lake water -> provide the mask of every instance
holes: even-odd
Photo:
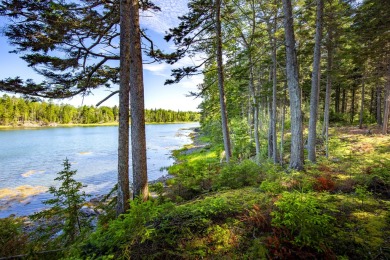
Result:
[[[106,193],[111,190],[117,180],[117,152],[118,128],[114,126],[100,126],[96,127],[61,127],[49,128],[0,130],[0,218],[6,217],[11,214],[20,215],[27,215],[43,209],[42,201],[48,199],[50,195],[46,191],[49,186],[58,185],[54,179],[63,168],[62,163],[65,158],[69,159],[73,170],[77,170],[76,179],[86,185],[85,191],[94,196]],[[191,128],[199,126],[198,122],[184,124],[166,124],[146,125],[148,169],[148,177],[150,181],[167,174],[166,170],[160,168],[172,165],[174,161],[171,157],[171,152],[191,142],[189,135],[192,131]]]

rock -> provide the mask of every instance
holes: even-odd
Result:
[[[87,217],[96,216],[97,214],[97,212],[95,211],[96,210],[87,206],[83,206],[80,210],[81,213]]]

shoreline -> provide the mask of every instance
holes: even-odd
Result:
[[[180,163],[179,159],[173,154],[177,153],[182,154],[186,154],[184,155],[190,154],[208,145],[207,143],[203,143],[203,142],[199,140],[200,136],[200,127],[191,127],[193,128],[188,128],[192,131],[189,135],[191,142],[190,144],[185,145],[179,149],[173,150],[172,151],[172,158],[174,159],[174,163],[172,164]],[[167,183],[165,182],[175,177],[169,173],[168,168],[167,170],[167,174],[160,177],[155,180],[149,181],[148,182],[149,186],[158,183],[163,183],[166,187]],[[169,168],[170,166],[166,167]]]
[[[109,122],[105,123],[101,123],[79,124],[71,124],[73,123],[68,124],[48,123],[49,124],[39,123],[27,123],[15,125],[0,125],[0,130],[4,130],[25,129],[37,129],[42,128],[71,127],[88,127],[109,126],[118,126],[118,122]],[[145,125],[151,125],[170,124],[182,124],[191,123],[195,123],[198,121],[177,121],[175,122],[146,122]]]

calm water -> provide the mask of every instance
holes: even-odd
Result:
[[[45,128],[31,129],[5,130],[0,131],[0,218],[5,217],[11,214],[22,215],[30,214],[43,208],[41,201],[47,199],[49,194],[41,191],[52,185],[59,185],[54,180],[56,173],[62,170],[63,159],[68,158],[72,165],[72,169],[77,170],[76,179],[87,185],[86,192],[93,195],[98,195],[108,192],[116,182],[117,174],[117,149],[118,129],[115,125],[94,127]],[[186,124],[146,125],[147,144],[148,172],[149,180],[154,180],[168,173],[160,168],[172,165],[171,151],[191,142],[189,135],[192,127],[196,127],[199,123],[190,123]],[[32,192],[36,195],[30,196],[25,195]]]

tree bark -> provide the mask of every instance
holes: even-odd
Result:
[[[143,73],[140,30],[139,19],[139,4],[138,0],[131,0],[130,13],[129,13],[131,21],[130,27],[131,29],[130,37],[131,41],[130,51],[131,57],[130,80],[131,118],[131,134],[132,156],[133,178],[133,197],[139,197],[143,200],[147,200],[148,196],[148,187],[146,145],[145,123],[144,110],[144,94]]]
[[[273,141],[272,122],[273,122],[272,117],[272,99],[269,99],[268,104],[267,103],[268,108],[267,110],[269,111],[268,116],[269,120],[268,135],[268,158],[271,159],[272,159],[274,155],[273,152],[274,151],[273,146],[274,142]]]
[[[317,10],[316,27],[315,42],[314,55],[312,77],[311,91],[310,102],[310,114],[308,134],[308,158],[312,163],[316,162],[316,139],[317,135],[316,133],[318,110],[319,91],[320,85],[320,77],[321,73],[320,69],[321,53],[322,27],[323,19],[323,9],[324,7],[323,0],[317,0]]]
[[[383,123],[382,132],[383,134],[387,134],[388,130],[388,126],[390,110],[390,63],[389,65],[387,77],[387,81],[385,95],[385,105]]]
[[[331,29],[330,29],[328,37],[329,37],[327,47],[327,74],[326,91],[325,102],[324,115],[324,119],[322,135],[324,138],[327,135],[329,126],[329,117],[330,103],[332,87],[332,78],[333,58],[333,34]]]
[[[130,80],[130,15],[130,0],[121,0],[120,5],[120,81],[119,104],[119,116],[118,139],[118,180],[117,203],[116,212],[117,216],[126,212],[129,208],[130,191],[129,190],[129,102]]]
[[[216,13],[215,17],[216,25],[215,23],[216,31],[216,46],[217,58],[218,80],[219,94],[221,111],[222,127],[224,146],[226,157],[226,161],[229,162],[232,155],[231,148],[230,138],[228,125],[228,121],[226,107],[226,102],[224,86],[224,74],[223,70],[222,49],[222,44],[221,21],[221,16],[220,12],[221,6],[221,0],[215,0],[216,9]]]
[[[355,96],[356,90],[354,84],[352,87],[352,100],[351,104],[350,119],[350,123],[353,124],[355,112]]]
[[[284,92],[284,97],[283,101],[282,110],[281,129],[281,134],[280,151],[280,164],[283,165],[284,161],[283,162],[284,156],[284,139],[285,123],[286,107],[287,99],[286,86]]]
[[[327,59],[327,74],[326,93],[325,102],[324,117],[324,121],[323,134],[322,132],[323,137],[325,137],[326,154],[326,158],[329,158],[329,116],[330,104],[332,85],[332,80],[333,58],[333,37],[332,30],[330,30],[329,33],[329,39],[327,47],[328,56]]]
[[[295,38],[294,33],[291,0],[283,0],[285,34],[286,42],[286,66],[287,82],[289,90],[291,119],[291,145],[290,168],[300,170],[302,170],[304,162],[303,157],[303,127],[302,122],[301,99],[301,93],[298,81],[298,72],[297,57],[295,47]]]
[[[375,93],[374,88],[371,88],[370,95],[370,115],[374,116],[375,115],[374,111],[375,101]]]
[[[363,78],[362,85],[361,102],[360,112],[359,119],[359,129],[362,129],[363,125],[363,119],[364,107],[365,91],[365,85],[364,76]]]
[[[343,86],[342,93],[342,98],[341,111],[342,113],[346,113],[346,107],[347,109],[346,103],[347,99],[346,90]]]
[[[254,84],[254,75],[253,70],[254,64],[252,64],[252,56],[253,55],[249,54],[250,72],[250,88],[251,92],[253,104],[253,118],[254,126],[253,124],[254,132],[254,136],[256,152],[256,162],[259,163],[260,153],[260,148],[259,133],[258,129],[259,125],[258,114],[258,106],[257,101]]]
[[[376,114],[377,124],[380,125],[382,124],[381,109],[381,93],[382,91],[380,86],[377,86],[376,95],[377,95],[376,110]]]
[[[278,162],[277,141],[276,127],[277,107],[277,53],[276,39],[274,34],[271,38],[272,48],[272,80],[273,84],[272,91],[272,107],[271,126],[272,140],[273,144],[272,146],[273,150],[272,155],[273,162],[276,164]],[[274,26],[274,30],[276,30],[276,20],[275,18]]]

